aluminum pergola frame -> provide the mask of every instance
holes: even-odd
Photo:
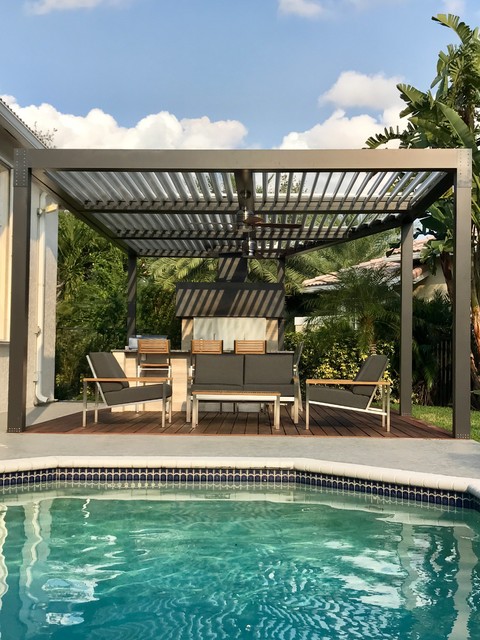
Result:
[[[411,413],[412,249],[414,220],[426,214],[428,207],[452,187],[455,201],[454,348],[453,384],[455,437],[470,437],[470,391],[469,380],[470,328],[469,305],[470,292],[471,152],[463,149],[419,150],[242,150],[224,151],[19,149],[15,153],[10,364],[9,377],[8,431],[24,431],[26,422],[27,354],[28,341],[31,180],[48,190],[58,202],[126,251],[129,256],[129,308],[132,313],[136,257],[212,257],[238,255],[278,259],[280,275],[287,257],[397,227],[402,229],[402,264],[401,413]],[[250,211],[270,226],[245,224]],[[285,228],[284,223],[300,225]]]

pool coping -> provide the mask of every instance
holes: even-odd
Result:
[[[303,474],[303,481],[309,483],[312,478],[327,480],[327,486],[333,485],[345,488],[355,481],[362,482],[362,491],[372,492],[374,488],[384,487],[393,492],[399,493],[403,491],[405,497],[409,497],[408,490],[420,492],[437,492],[439,496],[443,492],[468,496],[473,500],[474,508],[480,511],[480,479],[445,475],[357,464],[298,457],[180,456],[68,456],[62,455],[11,459],[0,461],[0,480],[7,478],[18,479],[19,484],[32,483],[40,479],[40,472],[58,474],[58,478],[67,476],[63,472],[70,470],[70,477],[73,472],[81,470],[84,476],[86,470],[98,471],[103,470],[104,475],[109,471],[118,469],[125,470],[143,470],[147,473],[156,470],[227,470],[246,471],[250,470],[290,472]],[[1,484],[8,484],[5,480]]]

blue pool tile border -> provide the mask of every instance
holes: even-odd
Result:
[[[188,482],[211,483],[264,483],[283,484],[290,483],[315,487],[342,492],[349,492],[451,508],[471,509],[480,512],[480,498],[468,492],[434,488],[344,476],[333,474],[294,469],[274,468],[252,468],[244,469],[220,467],[204,468],[187,468],[168,466],[155,468],[145,467],[96,467],[81,466],[34,469],[0,473],[0,490],[7,494],[16,489],[40,489],[51,483],[75,483],[79,482],[94,483],[102,482],[117,485],[122,482],[157,483],[184,483]]]

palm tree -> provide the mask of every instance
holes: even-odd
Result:
[[[393,285],[392,275],[384,267],[376,268],[363,268],[353,267],[338,272],[336,284],[331,290],[318,295],[316,299],[316,304],[311,316],[311,321],[313,325],[323,318],[329,321],[332,331],[340,335],[345,332],[346,328],[354,330],[358,347],[363,354],[376,353],[378,340],[388,331],[398,333],[399,319],[399,296]]]

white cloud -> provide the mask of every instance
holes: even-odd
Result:
[[[341,74],[333,86],[320,97],[320,103],[333,103],[335,111],[324,121],[303,132],[292,132],[284,136],[280,148],[306,149],[311,148],[363,148],[368,137],[381,132],[387,127],[404,126],[398,116],[404,105],[395,86],[401,79],[395,77],[387,78],[382,75],[367,76],[353,71],[348,71]],[[350,108],[363,108],[370,112],[351,116],[346,111]],[[393,142],[390,146],[396,146]]]
[[[464,0],[443,0],[444,8],[444,12],[454,14],[460,16],[465,12],[466,8],[466,4]]]
[[[399,77],[385,77],[382,73],[371,76],[353,71],[343,71],[334,85],[318,99],[320,103],[331,103],[338,107],[346,108],[361,107],[381,110],[397,105],[401,110],[402,103],[396,85],[403,80]]]
[[[372,9],[379,5],[392,4],[403,4],[407,0],[278,0],[279,13],[296,15],[307,18],[326,17],[331,17],[336,14],[340,14],[353,8],[360,11]],[[444,2],[459,2],[462,0],[444,0]]]
[[[124,4],[126,0],[29,0],[25,5],[29,12],[40,15],[49,13],[53,11],[62,10],[92,9],[102,5],[111,6]]]
[[[360,148],[364,146],[367,138],[377,132],[383,130],[375,118],[369,115],[365,114],[349,118],[344,111],[339,109],[323,122],[304,132],[291,132],[283,138],[280,148],[287,149],[307,149],[322,148],[326,149],[347,148]]]
[[[286,14],[291,14],[306,17],[316,17],[320,15],[324,12],[323,6],[316,0],[279,0],[279,12]]]
[[[143,117],[133,128],[121,127],[112,116],[97,108],[93,109],[85,116],[80,116],[62,113],[49,104],[33,105],[21,107],[12,96],[0,96],[21,119],[31,127],[41,132],[47,133],[55,131],[53,139],[54,146],[58,148],[141,148],[176,149],[229,149],[242,147],[248,130],[241,122],[234,120],[211,121],[208,117],[178,119],[175,115],[165,111]]]

